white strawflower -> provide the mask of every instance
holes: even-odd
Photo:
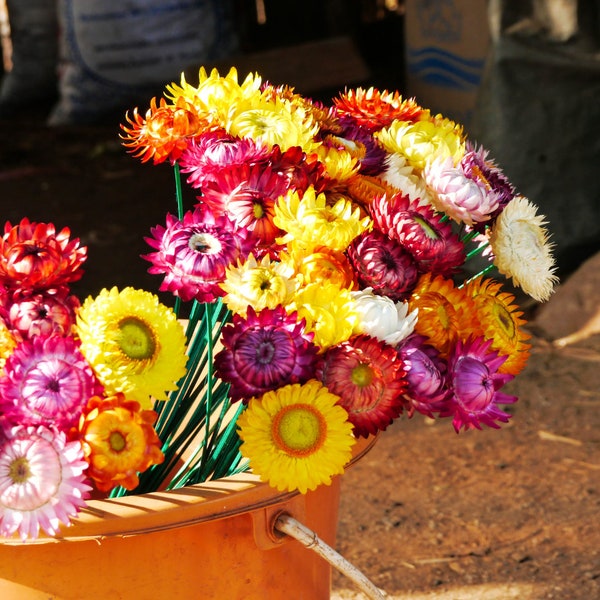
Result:
[[[363,290],[351,293],[355,311],[358,316],[357,332],[367,334],[393,346],[409,336],[413,332],[417,319],[417,310],[408,313],[408,302],[396,302],[385,296],[377,295],[372,292],[372,288],[367,288]]]
[[[549,236],[544,226],[547,223],[544,216],[537,214],[537,208],[523,196],[517,196],[507,205],[497,219],[491,231],[490,242],[494,256],[494,264],[503,275],[512,278],[515,285],[519,286],[529,295],[536,300],[542,302],[549,298],[558,279],[555,273],[555,262],[551,252],[553,245],[549,241]]]
[[[385,160],[385,171],[379,176],[383,181],[397,189],[413,201],[417,201],[420,205],[431,205],[431,193],[427,188],[423,179],[416,174],[403,155],[395,153],[387,156]]]

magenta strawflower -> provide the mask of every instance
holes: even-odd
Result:
[[[287,314],[281,305],[273,309],[266,308],[257,313],[249,305],[246,318],[235,313],[232,323],[224,327],[221,340],[224,347],[215,357],[216,370],[221,379],[231,384],[230,396],[233,401],[241,400],[247,401],[251,398],[291,383],[304,383],[314,376],[315,365],[318,349],[312,340],[314,334],[305,332],[305,319],[298,319],[297,313]]]
[[[240,139],[227,133],[223,130],[207,132],[189,140],[186,148],[183,152],[179,160],[182,172],[188,174],[187,182],[194,188],[201,188],[209,182],[215,179],[221,171],[235,165],[252,164],[265,160],[272,151],[267,145],[249,138]]]
[[[19,334],[24,338],[29,338],[35,335],[54,335],[67,336],[71,334],[75,319],[75,311],[80,305],[78,298],[70,293],[66,286],[44,290],[38,293],[24,294],[14,293],[9,301],[6,320],[10,329]]]
[[[362,288],[371,287],[374,293],[389,296],[393,301],[405,300],[410,294],[416,283],[418,276],[417,266],[411,254],[401,245],[378,230],[364,232],[354,239],[348,248],[347,254],[354,271]]]
[[[397,350],[405,365],[407,386],[405,397],[410,403],[410,408],[430,417],[444,408],[444,401],[449,393],[446,380],[447,364],[440,356],[440,352],[426,342],[426,337],[414,333],[398,345]]]
[[[317,378],[333,393],[341,397],[339,403],[349,414],[348,420],[354,425],[354,435],[366,437],[386,428],[397,417],[401,414],[406,405],[403,395],[406,388],[404,365],[395,349],[387,344],[367,335],[360,335],[330,348],[324,353],[317,370]]]
[[[68,525],[70,521],[86,503],[91,487],[87,485],[85,472],[89,464],[83,460],[82,446],[79,441],[67,442],[64,433],[45,426],[33,427],[17,426],[4,431],[0,445],[0,535],[8,537],[17,532],[23,541],[27,538],[37,538],[41,528],[47,535],[57,535],[61,523]]]
[[[452,416],[455,430],[475,428],[480,429],[485,425],[494,428],[500,428],[496,421],[507,423],[511,415],[500,409],[498,404],[510,404],[517,401],[517,397],[498,391],[504,384],[513,379],[514,375],[498,373],[499,368],[507,359],[491,349],[492,340],[479,337],[462,342],[458,341],[448,359],[448,382],[450,393],[446,406],[439,416]]]
[[[181,221],[171,215],[167,215],[166,227],[158,226],[151,230],[152,237],[146,238],[147,243],[157,250],[143,257],[152,263],[148,273],[165,275],[159,290],[171,292],[185,301],[195,299],[201,302],[211,302],[226,293],[218,285],[224,280],[227,267],[248,256],[257,242],[247,229],[237,225],[225,215],[216,216],[204,207],[198,207],[193,211],[188,211]]]
[[[369,209],[375,227],[407,249],[414,258],[420,271],[446,275],[453,273],[465,260],[464,246],[457,235],[453,232],[450,223],[442,221],[442,215],[436,214],[430,206],[420,205],[402,193],[389,197],[376,197],[370,205]]]
[[[68,428],[76,423],[87,401],[100,390],[92,369],[81,353],[75,340],[71,337],[53,336],[37,336],[29,340],[24,340],[15,349],[12,355],[7,358],[0,382],[0,410],[10,422],[31,425],[52,423],[61,428]]]

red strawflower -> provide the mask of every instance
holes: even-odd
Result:
[[[31,222],[24,217],[19,224],[14,226],[6,222],[3,235],[0,239],[0,282],[6,289],[37,290],[58,286],[79,280],[83,274],[81,267],[87,256],[87,247],[81,246],[78,238],[70,239],[70,229],[66,227],[57,233],[53,224]]]
[[[420,271],[446,275],[452,274],[465,260],[465,252],[464,245],[453,231],[450,222],[442,222],[442,215],[438,214],[429,206],[422,206],[405,195],[399,193],[389,197],[376,197],[368,207],[375,227],[398,242],[412,254]]]
[[[392,421],[401,414],[406,403],[402,395],[406,389],[404,364],[394,348],[375,338],[362,334],[331,348],[324,353],[317,370],[317,378],[333,393],[340,397],[339,403],[348,413],[348,419],[354,425],[354,435],[365,437],[378,431],[385,430]]]
[[[388,296],[394,301],[403,300],[409,296],[417,281],[418,275],[417,266],[412,256],[402,245],[388,237],[377,229],[370,232],[364,232],[354,239],[348,248],[347,255],[356,274],[359,283],[362,288],[371,287],[375,293]]]
[[[216,214],[226,214],[241,227],[253,232],[262,247],[271,246],[277,237],[284,233],[273,222],[274,206],[280,196],[285,195],[288,189],[288,181],[286,177],[269,166],[242,164],[223,169],[214,174],[214,179],[207,183],[199,200],[208,206]]]

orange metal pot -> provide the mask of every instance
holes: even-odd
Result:
[[[296,541],[275,531],[272,524],[279,514],[286,512],[314,530],[327,544],[334,545],[337,524],[340,480],[336,477],[331,486],[323,486],[304,495],[276,491],[251,474],[243,474],[176,490],[107,500],[92,500],[76,521],[58,538],[45,537],[23,543],[13,538],[0,541],[0,598],[10,600],[156,600],[166,598],[198,600],[210,599],[227,600],[317,600],[330,598],[331,569],[328,563]],[[370,450],[374,440],[358,442],[352,463]]]

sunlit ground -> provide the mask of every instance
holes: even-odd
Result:
[[[510,583],[505,585],[497,584],[474,585],[455,587],[446,587],[442,589],[425,593],[415,593],[395,595],[391,594],[387,596],[387,600],[509,600],[513,599],[524,600],[537,600],[543,598],[551,598],[553,595],[548,595],[546,586],[527,584]],[[362,600],[367,597],[360,592],[348,589],[340,589],[332,591],[331,600]]]

